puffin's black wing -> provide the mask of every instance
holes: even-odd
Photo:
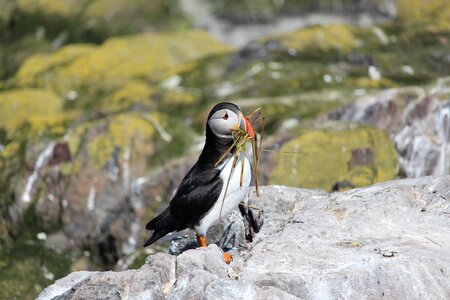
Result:
[[[223,180],[219,177],[220,170],[216,169],[200,170],[196,164],[188,173],[182,181],[175,195],[168,206],[163,212],[153,219],[146,225],[146,229],[154,231],[150,239],[146,242],[144,246],[148,246],[160,238],[173,231],[179,231],[192,226],[200,221],[200,220],[212,207],[219,197],[223,187]]]

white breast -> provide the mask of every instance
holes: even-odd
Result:
[[[209,227],[218,223],[226,218],[228,214],[236,208],[246,195],[251,181],[251,167],[249,161],[244,154],[240,154],[234,169],[232,168],[234,157],[228,159],[217,168],[221,170],[220,175],[224,183],[220,196],[214,205],[200,221],[198,226],[194,227],[196,232],[201,235],[205,235]],[[241,184],[241,178],[242,164],[244,167],[244,173],[242,177],[242,187]],[[228,188],[227,187],[228,178],[229,179]]]

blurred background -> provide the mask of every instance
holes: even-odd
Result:
[[[140,248],[147,234],[143,224],[166,204],[179,182],[195,161],[203,143],[204,124],[208,111],[216,102],[227,100],[238,103],[248,114],[260,106],[267,118],[260,177],[262,184],[275,184],[338,191],[398,178],[450,173],[450,56],[450,0],[152,0],[0,0],[0,299],[32,299],[47,285],[73,271],[137,268],[148,253],[167,249],[163,242],[146,251]]]

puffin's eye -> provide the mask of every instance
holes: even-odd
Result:
[[[228,115],[227,111],[223,117],[224,120],[227,120],[229,116]]]

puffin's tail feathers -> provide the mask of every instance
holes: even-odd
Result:
[[[166,208],[163,212],[147,223],[146,228],[148,230],[153,230],[152,235],[143,246],[146,247],[150,245],[167,234],[175,230],[176,230],[176,221],[170,213],[169,208]]]
[[[168,229],[174,226],[175,220],[170,213],[169,207],[166,208],[166,209],[157,216],[151,220],[146,224],[146,229],[149,230],[157,230]]]

